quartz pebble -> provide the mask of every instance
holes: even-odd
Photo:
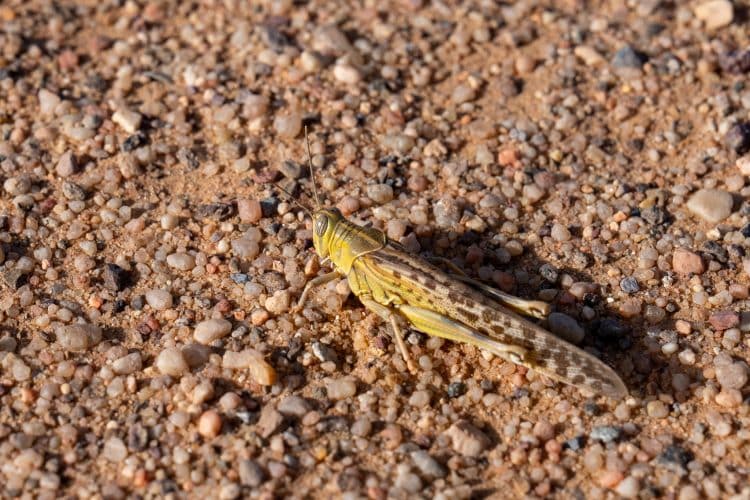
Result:
[[[708,30],[714,30],[728,25],[732,23],[734,15],[734,11],[732,3],[728,0],[705,0],[695,5],[694,12],[696,18],[704,22],[705,26]]]
[[[146,292],[145,295],[146,302],[154,309],[158,311],[162,311],[171,308],[173,304],[173,298],[169,291],[162,289],[153,289]]]
[[[349,378],[342,378],[338,379],[331,379],[326,384],[326,392],[328,397],[334,400],[340,400],[352,397],[356,394],[356,385],[355,381]]]
[[[69,351],[84,351],[88,350],[100,342],[102,338],[102,329],[95,325],[78,323],[78,324],[59,326],[55,332],[57,341],[64,350]]]
[[[226,337],[232,331],[232,324],[224,319],[218,318],[216,319],[211,319],[200,322],[195,327],[193,336],[196,342],[206,345],[210,344],[216,340]]]
[[[125,131],[130,134],[137,132],[141,125],[142,117],[139,113],[124,108],[116,111],[112,117],[112,121],[120,126]]]
[[[276,381],[276,372],[274,368],[264,360],[261,353],[253,349],[246,349],[239,352],[233,352],[229,351],[225,352],[222,361],[222,366],[227,369],[238,370],[247,369],[252,377],[258,384],[268,386],[273,385]]]
[[[462,420],[453,424],[444,434],[451,439],[453,450],[458,453],[470,457],[478,457],[483,452],[490,447],[491,443],[490,439],[481,431],[467,421]]]
[[[188,372],[190,368],[181,350],[173,347],[171,348],[166,348],[160,352],[156,359],[155,364],[160,373],[176,377],[179,377]]]
[[[208,410],[200,415],[198,422],[198,431],[201,436],[210,439],[214,438],[221,432],[222,424],[222,417],[216,410]]]
[[[732,212],[734,202],[731,194],[725,191],[714,189],[701,189],[691,196],[686,205],[689,210],[702,219],[710,223],[716,224],[727,218]]]

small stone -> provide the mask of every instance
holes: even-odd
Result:
[[[722,331],[739,326],[740,318],[739,314],[733,311],[722,311],[711,314],[708,321],[715,330]]]
[[[425,450],[417,450],[412,452],[410,456],[415,465],[421,473],[429,478],[444,478],[447,474],[447,470]]]
[[[148,291],[144,294],[146,301],[154,310],[161,311],[171,308],[173,304],[173,299],[171,293],[163,289],[153,289]]]
[[[130,134],[136,133],[140,127],[142,119],[140,113],[123,108],[116,111],[112,117],[112,121],[122,127],[124,131]]]
[[[54,116],[55,111],[61,100],[57,95],[51,92],[46,89],[41,89],[38,94],[41,115],[47,117]]]
[[[702,274],[705,270],[705,266],[700,255],[684,248],[676,248],[673,254],[672,265],[674,271],[681,274]]]
[[[284,160],[278,167],[279,172],[285,177],[289,179],[299,179],[302,175],[303,171],[301,166],[299,163],[289,160]]]
[[[77,164],[76,159],[71,151],[66,151],[59,159],[56,165],[56,174],[61,177],[65,178],[73,175],[77,172],[78,168]]]
[[[112,364],[112,368],[115,373],[119,375],[128,375],[141,370],[142,366],[142,360],[140,352],[135,352],[116,359]]]
[[[750,176],[750,155],[746,155],[737,159],[736,165],[740,171],[743,176]],[[748,144],[747,149],[750,149],[750,131],[748,134]]]
[[[128,285],[129,279],[129,273],[121,267],[115,264],[107,263],[104,267],[102,278],[105,288],[114,292],[118,292],[124,289]]]
[[[242,222],[250,224],[256,224],[262,217],[262,211],[260,201],[253,199],[240,199],[237,204],[239,217]]]
[[[563,313],[553,312],[548,317],[548,324],[550,331],[567,341],[576,344],[580,343],[583,339],[585,335],[585,331],[578,323],[575,319]]]
[[[454,89],[451,96],[451,100],[456,104],[459,105],[467,102],[472,101],[476,98],[476,91],[470,86],[463,84],[458,84]]]
[[[260,486],[265,480],[266,475],[261,466],[255,460],[241,460],[239,467],[239,476],[241,484],[253,488]]]
[[[179,377],[188,372],[190,368],[181,350],[177,348],[171,347],[161,351],[156,359],[155,364],[158,371],[163,374],[175,377]]]
[[[641,68],[648,58],[642,53],[635,50],[631,46],[627,45],[618,50],[615,54],[612,60],[612,66],[616,68]]]
[[[230,244],[233,252],[238,257],[244,259],[252,259],[258,256],[260,249],[258,242],[243,237],[232,240]]]
[[[370,199],[376,203],[380,204],[384,204],[389,202],[393,199],[394,195],[393,189],[390,185],[386,184],[371,184],[366,187],[366,191],[367,195]]]
[[[127,457],[128,451],[126,446],[122,439],[116,437],[112,437],[107,440],[103,446],[102,455],[108,461],[115,463],[120,463]]]
[[[555,223],[551,228],[550,235],[554,240],[559,242],[568,241],[571,239],[571,233],[567,227],[559,223]]]
[[[732,212],[734,202],[731,194],[725,191],[717,189],[701,189],[690,197],[686,204],[687,208],[696,215],[709,223],[716,224],[727,218]]]
[[[360,437],[365,437],[369,435],[372,429],[372,423],[370,419],[366,417],[361,417],[352,424],[350,431],[352,435]]]
[[[294,395],[290,395],[281,400],[278,406],[278,411],[284,415],[298,417],[302,417],[312,409],[309,403],[304,398]]]
[[[743,400],[742,394],[739,390],[735,389],[723,389],[720,393],[716,395],[715,400],[718,405],[728,408],[732,408],[737,407],[741,405]]]
[[[647,403],[646,409],[649,416],[655,418],[664,418],[669,415],[669,411],[667,405],[663,402],[659,400],[655,400]]]
[[[334,78],[340,82],[349,85],[354,85],[358,84],[362,80],[362,76],[359,70],[353,66],[346,64],[336,64],[333,70]]]
[[[291,299],[290,291],[285,289],[274,292],[272,296],[267,298],[265,304],[265,309],[272,314],[277,315],[281,314],[289,310]]]
[[[603,487],[608,488],[614,488],[622,481],[623,477],[622,471],[615,470],[611,470],[607,469],[597,475],[597,480],[599,484]]]
[[[639,291],[639,285],[637,279],[631,276],[623,278],[620,282],[620,288],[626,293],[630,294],[635,293]]]
[[[335,400],[341,400],[353,397],[356,393],[356,384],[354,380],[350,378],[342,378],[338,379],[331,379],[326,384],[326,391],[329,398]]]
[[[728,0],[707,0],[695,6],[693,11],[696,18],[702,21],[708,30],[714,30],[728,25],[732,23],[734,14],[732,2]]]
[[[217,318],[203,321],[197,324],[194,331],[194,338],[196,342],[206,345],[210,344],[216,340],[226,337],[232,331],[232,326],[230,322],[224,319]]]
[[[490,447],[491,441],[486,434],[465,420],[460,420],[452,425],[444,434],[451,438],[453,451],[469,457],[477,457],[483,452]]]
[[[679,333],[683,335],[687,335],[691,333],[692,329],[692,325],[688,321],[682,320],[677,320],[675,323],[675,330]]]
[[[270,404],[266,404],[261,411],[257,424],[257,429],[260,436],[265,439],[269,437],[277,431],[283,422],[283,415],[279,412]]]
[[[590,434],[590,438],[593,440],[598,440],[606,444],[610,442],[615,441],[620,437],[621,433],[620,428],[612,426],[598,426],[593,428]]]
[[[322,362],[329,362],[338,363],[338,356],[335,350],[328,345],[316,340],[312,344],[312,349],[313,355],[317,358]]]
[[[198,427],[198,431],[204,438],[211,439],[216,437],[221,432],[222,424],[222,417],[216,410],[207,410],[199,416]]]
[[[249,348],[239,352],[226,351],[222,359],[222,368],[237,370],[247,369],[255,382],[261,385],[268,386],[275,384],[277,377],[276,371],[270,364],[266,362],[261,353],[253,349]]]
[[[86,351],[100,342],[102,338],[102,331],[100,327],[90,324],[75,324],[61,326],[56,329],[56,335],[57,341],[64,350],[69,351]]]
[[[178,270],[183,271],[189,271],[193,269],[196,264],[195,257],[187,253],[183,252],[177,252],[168,255],[166,259],[167,264],[171,267]]]
[[[742,389],[748,381],[748,370],[745,364],[740,362],[733,362],[735,363],[721,364],[717,364],[715,368],[717,380],[723,389]]]
[[[302,115],[296,112],[294,112],[287,114],[279,115],[275,117],[273,124],[274,129],[278,135],[284,138],[292,139],[298,136],[302,129]]]

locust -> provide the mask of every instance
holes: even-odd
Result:
[[[544,319],[551,311],[550,305],[542,301],[521,299],[469,278],[447,260],[454,273],[450,274],[427,260],[410,254],[398,243],[387,238],[385,233],[373,227],[359,225],[347,219],[337,208],[320,206],[310,154],[309,140],[305,129],[308,160],[315,204],[312,210],[303,207],[311,215],[313,246],[323,263],[329,260],[334,270],[308,281],[294,309],[302,310],[312,289],[338,278],[346,278],[351,291],[367,309],[373,312],[389,325],[397,348],[412,374],[416,369],[404,341],[404,331],[410,328],[428,335],[473,345],[508,361],[536,371],[554,380],[615,399],[622,399],[628,394],[626,386],[614,370],[595,356],[553,334],[527,318]]]

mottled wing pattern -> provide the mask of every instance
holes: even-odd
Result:
[[[400,303],[431,310],[452,319],[504,344],[523,347],[528,353],[521,362],[524,366],[538,371],[553,379],[615,398],[624,397],[627,393],[626,387],[614,370],[594,356],[554,335],[465,284],[451,277],[440,269],[389,244],[382,249],[361,256],[356,260],[348,277],[354,294],[369,293],[380,304],[397,307]]]

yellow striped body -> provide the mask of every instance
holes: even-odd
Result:
[[[508,360],[538,371],[556,380],[619,399],[628,393],[625,386],[613,370],[596,357],[559,338],[470,286],[421,259],[410,255],[388,240],[381,231],[357,225],[347,220],[336,209],[321,209],[313,214],[313,239],[316,250],[321,257],[330,259],[339,274],[347,277],[351,290],[367,306],[382,316],[396,315],[414,328],[427,334],[479,346]]]

